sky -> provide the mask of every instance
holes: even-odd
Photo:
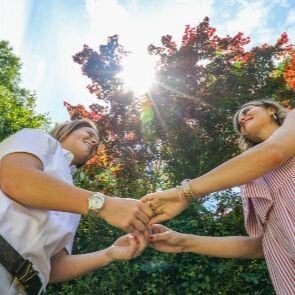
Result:
[[[154,61],[147,53],[148,44],[160,45],[160,37],[169,33],[179,45],[185,25],[197,26],[207,15],[210,20],[210,25],[216,28],[219,36],[233,35],[241,31],[252,39],[249,46],[260,45],[264,43],[274,44],[282,32],[287,32],[292,43],[295,39],[295,0],[120,0],[0,0],[0,40],[8,40],[15,54],[21,58],[22,65],[21,74],[21,85],[35,93],[37,98],[36,112],[43,114],[47,112],[53,123],[68,120],[69,116],[62,103],[66,101],[74,105],[81,104],[86,106],[97,101],[95,97],[89,93],[86,87],[90,82],[87,77],[83,76],[79,65],[72,60],[73,55],[82,50],[84,43],[97,50],[100,44],[106,44],[107,37],[115,34],[119,34],[119,42],[133,54],[125,62],[125,70],[122,76],[125,80],[127,85],[139,94],[145,91],[151,81]]]

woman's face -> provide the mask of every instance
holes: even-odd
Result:
[[[62,147],[67,150],[69,150],[74,156],[74,160],[73,158],[72,164],[77,166],[82,165],[95,155],[96,151],[99,141],[98,135],[95,129],[88,127],[81,127],[68,135],[61,143]]]
[[[266,108],[262,106],[257,106],[251,105],[245,107],[241,109],[238,116],[238,120],[240,128],[240,132],[248,139],[256,143],[262,142],[266,139],[279,127],[278,123],[274,120],[273,115],[274,111],[270,108]]]

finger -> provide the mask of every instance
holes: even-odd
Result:
[[[169,215],[168,217],[166,213],[161,214],[157,215],[150,219],[149,224],[149,225],[153,225],[154,224],[163,222],[169,220]]]
[[[129,240],[129,246],[131,253],[130,258],[134,257],[136,254],[138,246],[138,243],[136,238],[133,234],[129,234],[128,236]]]
[[[148,246],[149,242],[149,241],[150,240],[146,239],[145,238],[142,234],[139,238],[138,249],[137,247],[136,256],[137,256],[141,255],[146,247]]]
[[[127,233],[133,233],[135,230],[133,226],[134,225],[129,225],[127,228]]]
[[[161,233],[166,231],[169,230],[168,228],[160,224],[152,224],[154,225],[150,226],[150,231],[148,231],[152,234]]]
[[[144,234],[141,233],[137,235],[138,248],[141,253],[145,248],[148,242],[149,241],[145,238]]]
[[[147,225],[149,223],[150,217],[152,217],[154,215],[152,210],[150,209],[148,210],[151,210],[151,214],[149,211],[150,216],[146,214],[147,213],[143,210],[143,207],[140,207],[140,210],[135,214],[136,218],[140,220],[143,223]]]
[[[138,219],[137,219],[133,221],[132,224],[133,228],[138,231],[140,231],[140,232],[145,230],[147,227],[147,225],[142,222]]]
[[[161,232],[160,231],[160,226],[159,228],[158,224],[153,224],[149,226],[150,230],[150,234],[153,234]]]
[[[149,240],[153,242],[157,241],[161,241],[166,240],[169,236],[168,237],[168,232],[165,232],[161,233],[153,234],[149,236]]]
[[[147,240],[148,242],[149,236],[151,233],[152,235],[152,231],[148,226],[142,233],[146,241]]]
[[[152,201],[153,200],[153,196],[152,196],[149,194],[146,195],[140,199],[142,202]]]
[[[151,201],[147,201],[146,203],[141,202],[140,204],[140,208],[149,218],[153,216],[153,214],[154,214],[152,205]]]

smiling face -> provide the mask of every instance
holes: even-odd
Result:
[[[239,126],[239,129],[242,134],[246,136],[246,138],[255,143],[261,142],[268,138],[280,125],[274,120],[273,116],[274,110],[271,108],[267,108],[262,106],[248,105],[241,109],[239,113],[237,118]]]
[[[72,132],[61,141],[61,144],[63,148],[69,151],[74,155],[74,158],[71,164],[79,166],[84,164],[91,158],[95,155],[99,140],[96,130],[90,127],[82,127],[77,129]]]

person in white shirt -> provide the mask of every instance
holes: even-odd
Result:
[[[150,219],[151,209],[141,201],[127,198],[110,197],[100,193],[87,190],[74,186],[71,173],[74,166],[80,167],[85,163],[95,154],[99,141],[99,136],[96,127],[90,120],[76,120],[59,125],[49,134],[37,129],[23,129],[1,142],[0,147],[0,263],[0,294],[42,294],[49,282],[58,282],[70,280],[117,260],[127,260],[136,257],[143,251],[147,244],[145,237],[140,231],[145,230]],[[71,255],[73,241],[81,215],[92,214],[103,219],[111,225],[125,230],[130,233],[119,238],[110,247],[96,252],[80,255]]]

